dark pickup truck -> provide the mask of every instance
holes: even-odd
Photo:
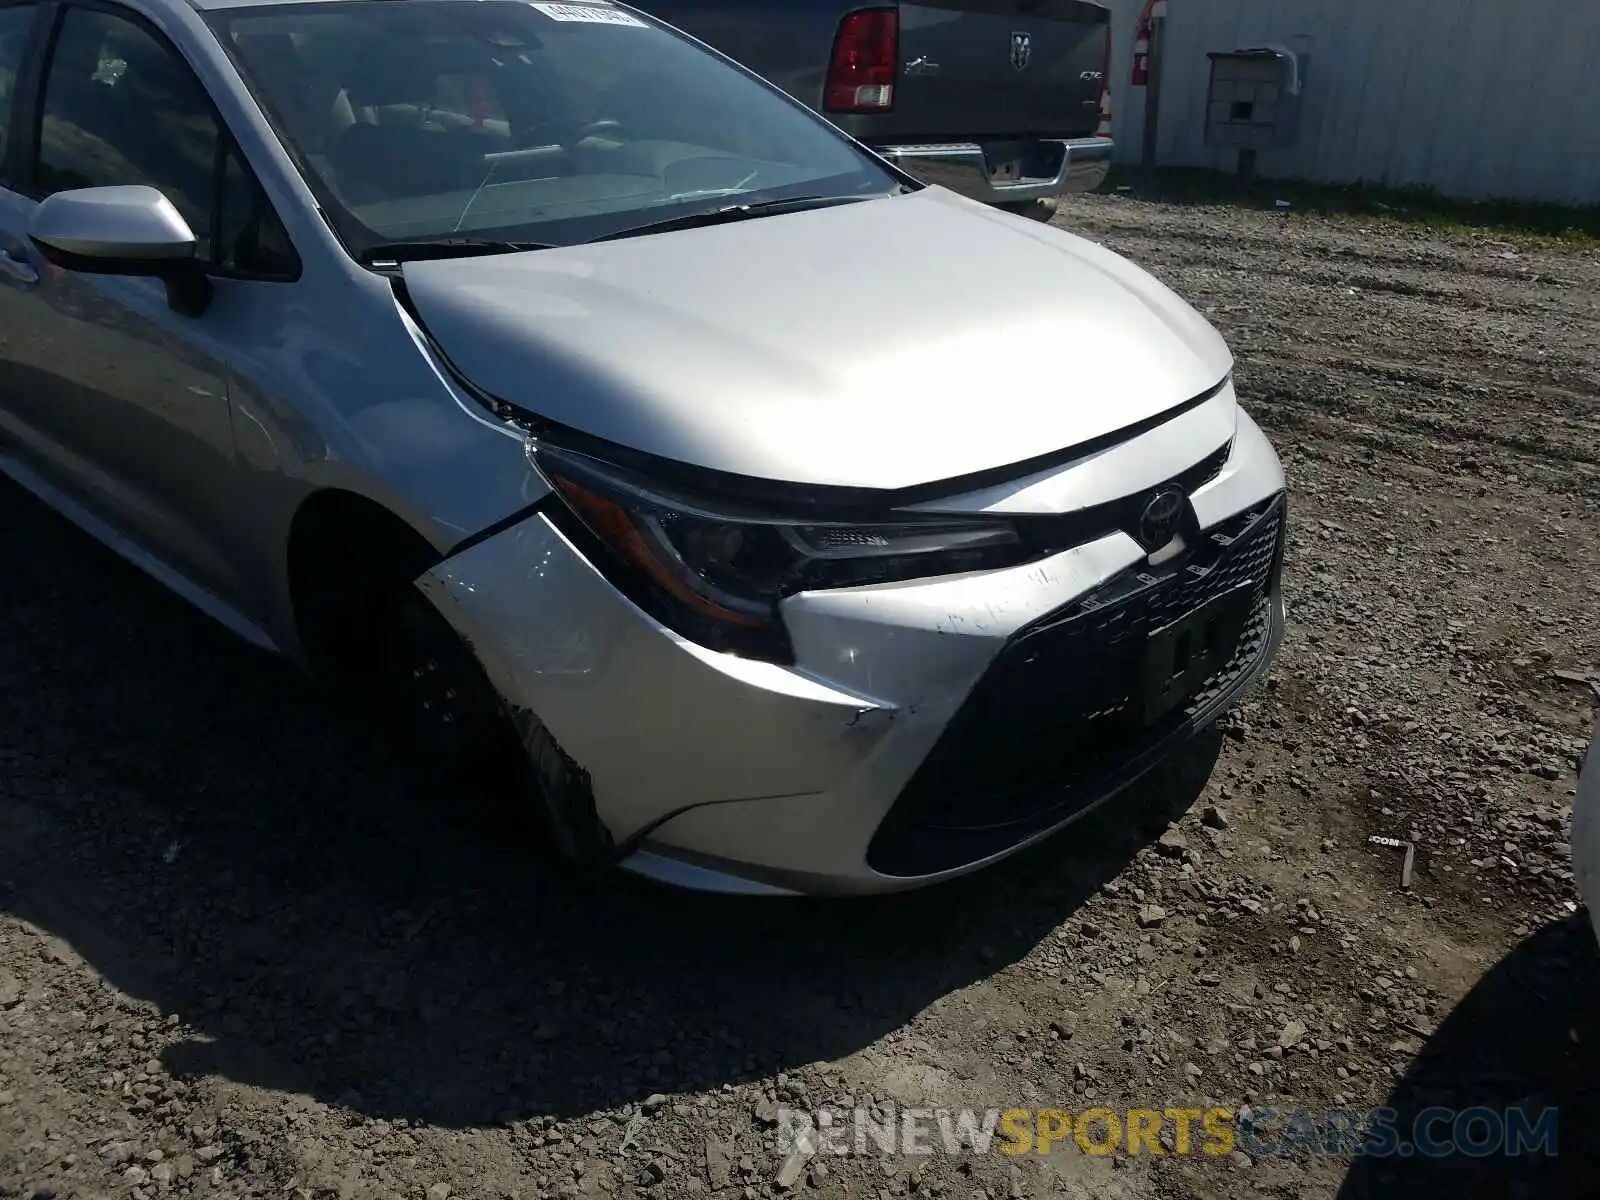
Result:
[[[1087,0],[940,0],[858,8],[847,0],[629,0],[635,6],[689,33],[762,75],[904,169],[925,180],[989,203],[1025,209],[1061,193],[1092,190],[1105,178],[1112,155],[1106,90],[1110,57],[1109,11]]]

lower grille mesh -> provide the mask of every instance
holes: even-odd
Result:
[[[1140,756],[1207,713],[1266,654],[1271,634],[1270,597],[1281,562],[1285,506],[1281,493],[1269,503],[1200,535],[1197,546],[1176,561],[1154,569],[1141,564],[1016,634],[998,656],[893,806],[869,850],[869,861],[877,870],[901,874],[947,868],[905,859],[926,857],[915,848],[921,833],[995,834],[1010,844],[1094,801]],[[1249,609],[1231,657],[1164,716],[1146,725],[1141,704],[1147,635],[1238,589]],[[983,848],[991,839],[979,836],[965,853],[966,862],[995,850]]]

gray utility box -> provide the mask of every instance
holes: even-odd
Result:
[[[1255,150],[1292,143],[1296,132],[1306,67],[1305,57],[1283,47],[1262,47],[1210,53],[1210,76],[1204,140],[1207,144]]]

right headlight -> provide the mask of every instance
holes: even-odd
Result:
[[[779,662],[792,657],[778,607],[783,598],[800,591],[857,586],[1005,567],[1030,556],[1014,524],[1000,518],[931,518],[890,513],[866,521],[797,519],[684,495],[593,457],[529,439],[529,458],[563,500],[569,520],[558,519],[626,595],[666,626],[710,648]]]

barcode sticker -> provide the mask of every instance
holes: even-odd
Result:
[[[553,20],[565,22],[578,22],[647,28],[646,23],[631,14],[616,9],[585,4],[547,3],[534,1],[531,6]]]

